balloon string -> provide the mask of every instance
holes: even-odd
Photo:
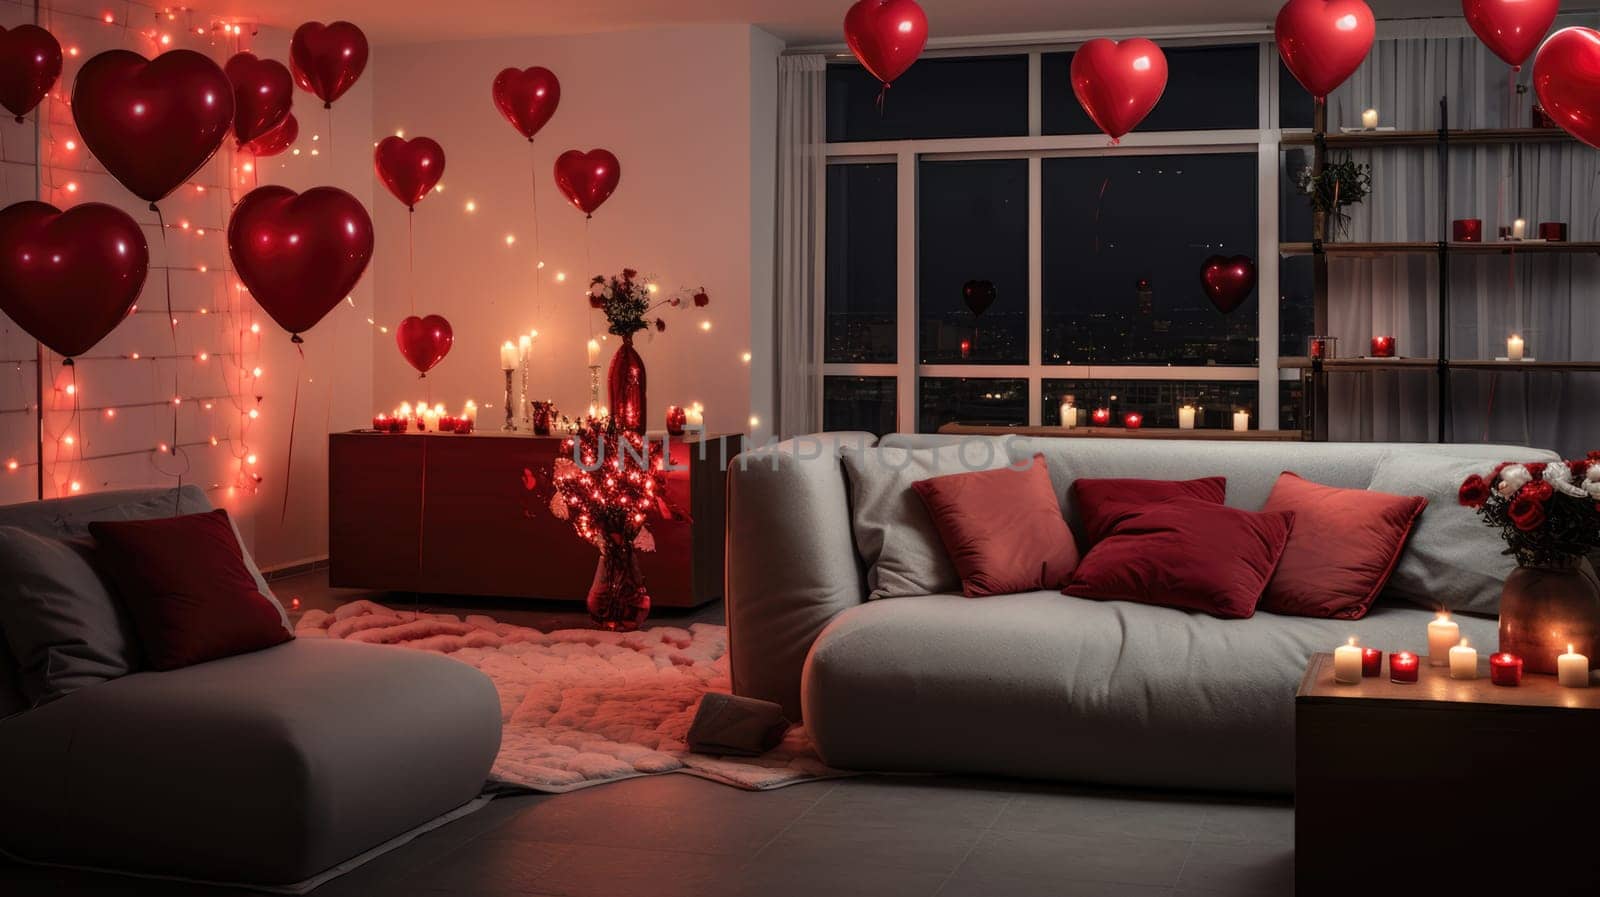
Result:
[[[325,104],[326,121],[329,140],[328,143],[328,162],[331,169],[334,163],[334,133],[332,116],[331,111],[331,104]]]
[[[408,287],[410,310],[411,315],[415,316],[415,280],[414,257],[414,205],[408,212]]]
[[[167,316],[174,356],[178,356],[177,320],[173,312],[172,285],[171,278],[172,261],[163,214],[158,205],[152,201],[148,207],[157,214],[162,243],[163,267]],[[172,417],[170,451],[176,461],[179,450],[179,416],[181,408],[180,395],[180,365],[173,364]],[[183,483],[183,471],[179,469],[174,490],[174,517],[179,514],[181,507],[181,490]]]
[[[288,443],[285,467],[285,477],[283,499],[280,517],[280,525],[286,521],[292,485],[292,466],[302,377],[305,358],[302,338],[297,334],[291,337],[298,354],[298,359],[296,364],[295,385],[292,401]]]
[[[880,90],[875,100],[875,105],[879,118],[883,118],[885,113],[887,93],[891,86],[889,82],[881,82]]]
[[[1094,252],[1098,255],[1101,250],[1100,223],[1106,194],[1111,184],[1111,177],[1105,177],[1098,194],[1094,217],[1095,230],[1094,239]]]
[[[425,433],[421,438],[422,449],[421,456],[421,471],[419,487],[419,504],[417,554],[417,571],[419,579],[424,567],[425,524],[427,484],[428,451],[429,437]]]
[[[538,184],[537,160],[533,152],[533,141],[530,137],[530,178],[533,216],[535,266],[534,285],[536,308],[535,316],[536,320],[542,319],[542,305],[540,301],[541,275],[543,263],[539,219],[537,182]]]

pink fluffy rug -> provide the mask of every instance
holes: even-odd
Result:
[[[329,612],[314,609],[303,614],[295,630],[300,638],[336,638],[446,654],[487,674],[499,691],[504,729],[501,750],[491,774],[494,782],[548,792],[566,792],[622,778],[681,771],[752,790],[764,790],[840,774],[820,763],[802,726],[792,728],[780,747],[757,759],[716,758],[689,752],[684,742],[700,698],[705,692],[730,690],[725,627],[698,623],[687,628],[659,627],[626,634],[589,630],[564,630],[546,633],[477,615],[420,614],[394,610],[369,601],[356,601]]]

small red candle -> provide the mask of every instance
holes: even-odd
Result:
[[[1097,408],[1093,410],[1091,418],[1094,425],[1099,426],[1105,426],[1109,424],[1111,419],[1111,413],[1109,409],[1105,408]]]
[[[684,434],[686,425],[686,411],[679,405],[669,405],[666,411],[665,422],[667,431],[670,435],[679,436]]]
[[[1482,242],[1482,219],[1458,219],[1453,222],[1453,239],[1457,242]]]
[[[1124,415],[1123,423],[1125,428],[1131,430],[1139,430],[1142,426],[1143,419],[1141,414],[1135,412],[1131,412]]]
[[[389,420],[389,432],[396,434],[403,434],[407,432],[409,425],[409,419],[404,417],[394,417]]]
[[[1374,336],[1371,340],[1371,356],[1378,358],[1390,358],[1395,356],[1395,336]]]
[[[1418,682],[1419,666],[1419,656],[1409,651],[1400,651],[1390,655],[1390,677],[1392,682],[1399,683],[1414,683]],[[1363,659],[1365,670],[1365,657]]]
[[[1362,678],[1380,677],[1382,670],[1383,652],[1377,648],[1363,648],[1362,659]]]
[[[380,413],[375,415],[372,421],[372,429],[381,432],[387,432],[389,425],[387,415]]]
[[[960,356],[964,359],[970,357],[971,347],[971,341],[968,339],[961,340],[959,345],[960,349]]]
[[[1545,222],[1540,224],[1539,230],[1541,239],[1551,242],[1565,242],[1567,238],[1567,225],[1562,222]]]
[[[1492,684],[1499,686],[1516,687],[1520,685],[1522,677],[1524,663],[1521,657],[1503,652],[1490,656],[1491,676]]]

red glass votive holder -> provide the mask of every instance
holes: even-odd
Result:
[[[1519,686],[1522,678],[1524,663],[1521,657],[1503,652],[1494,654],[1490,656],[1491,679],[1492,683],[1498,686],[1515,687]]]
[[[1452,239],[1456,242],[1471,242],[1476,243],[1482,241],[1483,224],[1481,219],[1472,218],[1454,220],[1452,228]]]
[[[1567,225],[1563,222],[1545,222],[1540,224],[1539,231],[1540,238],[1550,242],[1567,242]]]
[[[1420,664],[1418,655],[1408,651],[1402,651],[1390,654],[1390,676],[1391,682],[1400,683],[1417,683]]]
[[[1371,340],[1371,356],[1377,358],[1391,358],[1395,356],[1396,340],[1394,336],[1374,336]]]
[[[395,434],[403,434],[407,432],[410,422],[408,418],[404,417],[395,417],[390,419],[389,424],[389,432]]]
[[[1378,649],[1369,647],[1362,650],[1362,678],[1372,678],[1381,676],[1384,652]]]
[[[372,420],[372,429],[381,433],[389,431],[389,418],[384,414],[379,413]]]
[[[1141,414],[1135,412],[1131,412],[1124,415],[1123,422],[1125,428],[1131,430],[1137,430],[1142,427],[1143,419]]]
[[[686,425],[686,412],[681,406],[669,405],[666,410],[665,423],[667,432],[674,436],[680,436],[684,434]]]
[[[970,357],[972,345],[971,340],[967,339],[960,340],[959,349],[961,358],[966,359]]]
[[[1099,426],[1108,426],[1111,420],[1111,411],[1107,408],[1097,408],[1092,411],[1091,419],[1094,425]]]

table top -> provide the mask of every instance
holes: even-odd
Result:
[[[1392,683],[1388,677],[1387,656],[1382,676],[1362,679],[1359,684],[1345,685],[1334,682],[1333,654],[1324,651],[1311,657],[1297,694],[1297,702],[1393,702],[1437,709],[1452,705],[1466,705],[1475,709],[1502,708],[1526,708],[1600,710],[1600,686],[1570,688],[1559,686],[1556,676],[1525,673],[1518,687],[1495,686],[1490,680],[1488,654],[1480,651],[1478,679],[1459,680],[1450,678],[1448,667],[1431,667],[1425,655],[1420,656],[1418,683]]]
[[[542,436],[525,431],[506,432],[497,428],[488,430],[476,429],[470,434],[444,433],[436,431],[421,432],[411,431],[404,433],[385,433],[369,428],[361,428],[331,435],[392,439],[410,438],[497,439],[542,440],[560,441],[571,434],[555,433]],[[670,437],[673,444],[695,444],[743,436],[743,434],[725,433],[708,433],[689,431],[681,435]],[[666,430],[651,430],[646,433],[647,438],[658,441],[667,438]]]

